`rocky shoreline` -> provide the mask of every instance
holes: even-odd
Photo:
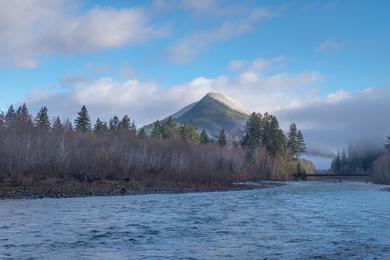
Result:
[[[203,185],[197,184],[151,183],[129,182],[105,181],[87,184],[74,181],[67,182],[54,180],[47,181],[28,185],[24,184],[18,185],[0,184],[0,200],[19,199],[64,198],[83,197],[96,196],[120,196],[135,195],[158,194],[193,193],[194,192],[210,192],[233,191],[269,188],[280,186],[285,184],[277,182],[264,182],[260,181],[252,182],[243,182],[231,184],[211,184]]]

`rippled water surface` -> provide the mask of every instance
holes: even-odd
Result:
[[[0,259],[4,258],[89,259],[216,259],[222,258],[243,259],[275,258],[279,259],[310,258],[369,258],[390,259],[390,192],[379,191],[383,186],[360,183],[298,182],[270,189],[227,192],[111,197],[96,197],[80,198],[0,201]]]

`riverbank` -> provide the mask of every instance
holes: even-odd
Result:
[[[144,182],[138,181],[108,181],[110,180],[95,181],[91,183],[81,182],[74,180],[51,179],[36,181],[27,181],[15,183],[9,182],[0,183],[0,199],[28,199],[51,198],[65,198],[76,197],[99,196],[113,196],[134,195],[157,194],[200,192],[232,191],[254,189],[270,188],[282,185],[282,183],[270,182],[244,182],[229,184],[223,184],[217,183],[211,184],[175,183],[171,182],[155,181]]]

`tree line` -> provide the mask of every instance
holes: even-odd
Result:
[[[374,181],[385,184],[390,184],[390,135],[389,135],[386,140],[384,147],[385,148],[384,150],[378,157],[374,162],[372,168],[372,173]]]
[[[212,143],[222,146],[228,145],[237,146],[239,145],[247,149],[247,158],[251,160],[255,149],[261,146],[266,148],[269,153],[273,155],[282,154],[287,155],[292,159],[297,160],[306,150],[306,145],[302,133],[297,127],[295,123],[290,124],[289,132],[285,135],[280,127],[276,117],[268,113],[252,113],[245,124],[244,129],[244,134],[238,144],[234,138],[226,136],[224,129],[220,130],[219,135],[214,138],[210,137],[204,129],[199,133],[197,128],[193,122],[181,124],[175,122],[173,118],[169,117],[162,122],[158,120],[153,123],[150,136],[156,138],[162,138],[164,139],[171,138],[192,143],[208,144]],[[146,135],[145,130],[141,128],[142,136]]]
[[[350,143],[347,148],[337,152],[337,154],[332,161],[331,166],[331,171],[336,174],[349,175],[361,175],[370,174],[371,168],[374,162],[378,157],[381,154],[382,150],[377,148],[373,146],[368,142],[362,140]]]
[[[260,114],[262,113],[252,113],[247,121],[245,125],[245,133],[241,142],[243,146],[247,148],[247,155],[249,159],[252,159],[254,150],[259,146],[263,146],[273,155],[281,154],[288,155],[290,159],[298,159],[302,153],[306,152],[306,147],[303,136],[300,130],[298,130],[295,123],[291,123],[287,137],[283,132],[276,117],[268,113]]]
[[[376,147],[369,143],[362,141],[354,142],[348,145],[347,149],[343,149],[337,152],[337,155],[333,159],[331,163],[330,171],[335,174],[350,175],[371,175],[375,182],[390,184],[390,135],[389,135],[384,145],[384,149]]]
[[[92,124],[87,108],[83,105],[74,122],[62,120],[57,116],[51,121],[46,107],[42,107],[35,117],[31,116],[28,107],[24,104],[16,109],[11,105],[6,113],[0,113],[0,181],[9,180],[20,180],[28,178],[35,180],[51,178],[74,179],[83,182],[92,182],[102,180],[114,180],[165,181],[209,184],[218,183],[231,183],[238,180],[269,179],[289,179],[298,166],[300,154],[305,151],[305,143],[301,133],[293,123],[285,136],[275,116],[268,114],[253,113],[245,124],[243,136],[239,142],[230,139],[222,128],[217,138],[210,137],[205,130],[199,131],[193,123],[179,124],[172,118],[154,122],[152,129],[149,133],[143,128],[137,131],[135,123],[126,115],[121,118],[115,116],[106,122],[99,118]]]

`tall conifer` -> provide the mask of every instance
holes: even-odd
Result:
[[[203,144],[208,144],[210,141],[207,133],[205,129],[203,129],[200,134],[200,143]]]
[[[94,130],[93,128],[94,133],[98,135],[100,134],[104,134],[108,132],[108,130],[107,123],[100,120],[100,118],[97,118],[96,122],[94,126]]]
[[[118,130],[119,128],[120,122],[118,117],[116,116],[114,116],[111,120],[110,118],[109,125],[109,130],[112,132],[114,132]]]
[[[35,119],[35,123],[37,127],[44,129],[49,129],[50,127],[50,123],[48,113],[48,111],[47,107],[42,107],[37,114]]]
[[[118,129],[125,130],[129,131],[131,127],[131,121],[129,117],[127,116],[129,115],[125,115],[122,119],[118,124]]]
[[[227,137],[226,137],[224,129],[221,129],[221,130],[218,137],[217,142],[219,145],[224,146],[227,144]]]
[[[297,134],[297,139],[299,151],[299,156],[302,153],[306,152],[306,146],[302,132],[299,130]]]
[[[13,105],[11,105],[8,110],[5,117],[6,122],[10,123],[10,122],[16,118],[16,112],[13,107]]]
[[[52,128],[54,129],[52,130],[58,131],[63,129],[64,127],[59,116],[57,116],[54,121],[53,124]]]
[[[78,116],[75,120],[75,129],[78,131],[86,133],[91,131],[91,124],[89,115],[87,110],[85,106],[83,105],[79,113],[78,112]]]

